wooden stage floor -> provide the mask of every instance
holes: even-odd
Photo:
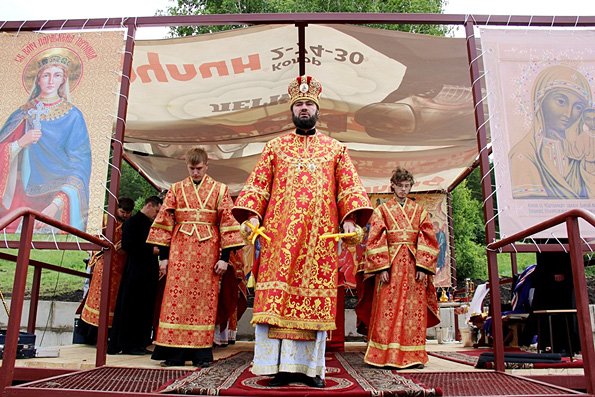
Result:
[[[16,360],[14,373],[16,382],[14,386],[5,388],[3,396],[10,397],[53,396],[120,396],[124,391],[128,395],[151,397],[153,390],[166,383],[196,369],[188,362],[186,366],[161,368],[158,361],[151,360],[150,355],[139,356],[125,355],[108,355],[105,367],[95,369],[95,347],[83,345],[60,346],[60,356],[53,358],[37,358]],[[475,395],[546,395],[569,396],[577,395],[577,391],[587,388],[582,368],[520,369],[506,370],[507,374],[496,373],[492,370],[477,369],[472,366],[430,356],[429,361],[424,368],[398,371],[401,378],[404,373],[429,387],[438,390],[446,396]],[[214,349],[214,356],[216,360],[225,358],[239,352],[253,352],[254,342],[240,341],[225,348]],[[461,343],[449,343],[439,344],[435,341],[428,341],[426,349],[430,352],[455,352],[474,348],[464,348]],[[366,345],[362,342],[347,342],[345,352],[365,352]]]
[[[58,369],[68,369],[77,370],[94,368],[96,350],[94,346],[80,345],[59,346],[60,356],[53,358],[16,359],[15,367]],[[428,364],[422,369],[403,370],[403,372],[459,372],[482,371],[471,366],[435,357],[430,355]],[[106,365],[110,366],[144,368],[160,368],[159,361],[151,360],[150,355],[137,356],[117,354],[119,355],[108,355]],[[548,369],[514,369],[506,370],[507,373],[523,376],[538,376],[551,375],[555,376],[570,375],[584,375],[583,368],[550,368]],[[239,341],[234,345],[230,345],[225,348],[218,348],[213,351],[215,360],[227,357],[237,352],[253,350],[254,342],[250,341]],[[474,350],[474,348],[464,348],[461,343],[447,343],[439,344],[435,341],[429,340],[426,346],[428,352]],[[346,342],[346,352],[365,352],[365,342]],[[186,367],[170,367],[174,369],[182,369],[195,370],[188,361]]]

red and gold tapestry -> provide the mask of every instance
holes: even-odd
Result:
[[[173,185],[167,194],[161,209],[152,226],[147,242],[158,245],[170,246],[170,252],[166,283],[162,302],[156,341],[157,345],[172,347],[197,348],[207,348],[212,346],[214,335],[219,294],[220,276],[216,275],[213,268],[220,255],[220,249],[245,245],[239,233],[239,225],[231,214],[232,202],[227,187],[206,175],[199,185],[194,184],[190,177]]]

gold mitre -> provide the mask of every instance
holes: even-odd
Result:
[[[303,100],[312,100],[319,108],[319,97],[322,91],[321,83],[313,77],[309,76],[299,76],[290,82],[288,88],[288,92],[291,99],[290,104],[290,108],[296,101]]]

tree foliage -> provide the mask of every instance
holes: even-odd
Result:
[[[153,195],[156,195],[160,192],[152,185],[139,173],[125,161],[123,160],[121,170],[121,178],[119,192],[119,197],[128,197],[135,201],[135,210],[140,210],[142,207],[146,198]]]
[[[458,279],[463,279],[468,277],[474,279],[480,278],[484,279],[487,275],[487,260],[485,248],[485,234],[483,226],[484,224],[481,203],[472,197],[474,193],[468,186],[468,181],[466,179],[452,191],[453,222],[454,228],[455,256],[457,276]],[[478,172],[478,169],[473,172]]]
[[[446,0],[302,0],[298,1],[294,0],[178,0],[175,6],[169,8],[160,15],[203,15],[228,14],[279,13],[333,13],[337,12],[356,13],[442,13]],[[214,32],[238,28],[247,26],[231,25],[223,25],[219,26],[186,26],[172,27],[169,34],[173,37],[187,36]],[[444,35],[449,31],[448,27],[437,25],[369,25],[386,29],[435,35]]]

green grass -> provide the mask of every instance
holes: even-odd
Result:
[[[84,278],[45,269],[42,272],[40,292],[40,296],[47,298],[57,295],[70,294],[83,288]],[[86,267],[82,259],[89,257],[88,251],[79,251],[37,250],[33,249],[31,252],[31,259],[67,268],[85,272]],[[5,296],[11,296],[13,288],[16,266],[16,262],[0,259],[0,289]],[[29,294],[32,282],[34,268],[30,265],[28,270],[26,294]],[[34,235],[34,245],[36,241],[53,241],[53,236],[49,235]],[[57,241],[76,241],[75,236],[55,235]],[[14,255],[18,255],[18,249],[0,249],[0,251]],[[20,236],[8,234],[6,236],[7,240],[12,241],[18,240]],[[1,246],[3,242],[3,237],[0,241]]]
[[[507,254],[498,254],[498,265],[499,273],[500,277],[512,277],[511,262],[511,254],[505,253]],[[517,261],[517,268],[519,274],[527,267],[536,263],[536,257],[535,253],[516,253]]]
[[[511,277],[512,275],[510,261],[510,254],[498,254],[498,263],[499,273],[500,277]],[[520,273],[527,267],[536,263],[536,253],[522,253],[517,255],[517,261],[518,273]],[[585,276],[595,276],[595,266],[589,266],[585,268]]]

